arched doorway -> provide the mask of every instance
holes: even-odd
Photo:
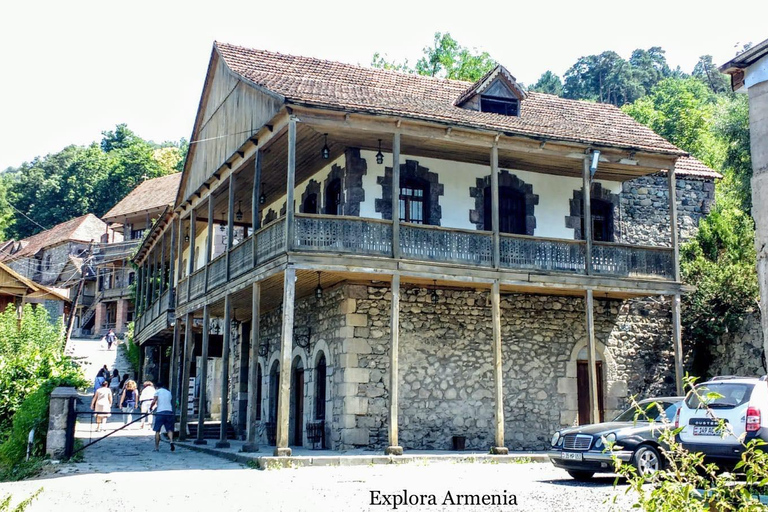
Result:
[[[589,376],[588,371],[589,367],[587,350],[585,346],[579,352],[577,359],[577,382],[578,404],[578,422],[580,425],[590,423]],[[596,352],[595,371],[597,379],[597,394],[599,414],[599,422],[604,421],[604,414],[605,410],[604,401],[604,375],[603,362],[600,354]]]
[[[325,213],[329,215],[342,215],[343,213],[341,210],[342,201],[341,192],[342,194],[341,180],[337,178],[331,181],[327,186],[325,192]]]
[[[303,427],[304,405],[304,366],[300,357],[296,357],[293,362],[291,370],[291,390],[289,431],[292,444],[296,446],[303,446]]]
[[[262,399],[263,395],[262,384],[263,376],[262,371],[262,367],[261,363],[258,363],[257,366],[256,383],[255,381],[256,391],[255,406],[256,408],[255,413],[255,417],[256,421],[262,421]]]
[[[526,202],[524,193],[512,187],[506,186],[499,186],[499,230],[502,233],[519,234],[526,235]],[[487,232],[492,230],[492,194],[491,187],[486,187],[484,194],[484,228]]]
[[[317,358],[315,374],[315,410],[314,412],[315,420],[324,422],[326,414],[326,391],[327,365],[325,356],[323,352],[320,352]],[[324,431],[320,441],[322,450],[326,448]]]
[[[267,427],[268,442],[272,445],[276,445],[276,430],[278,406],[279,383],[280,373],[279,362],[275,361],[270,369],[269,388],[268,429]]]

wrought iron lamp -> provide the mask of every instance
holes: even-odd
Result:
[[[236,213],[235,212],[235,217],[237,221],[241,221],[243,218],[243,213],[241,209],[241,201],[238,201],[238,209]]]
[[[330,158],[330,150],[327,144],[327,138],[328,134],[326,132],[324,135],[324,145],[321,151],[321,155],[323,159],[327,159],[326,160]]]
[[[375,154],[377,164],[382,164],[384,159],[384,156],[381,150],[381,147],[382,139],[378,139],[378,151],[376,155]]]
[[[432,299],[433,304],[437,304],[438,300],[439,302],[439,297],[437,293],[437,289],[436,280],[434,280],[434,285],[431,296],[431,301]]]
[[[220,230],[223,234],[226,230],[226,215],[223,214],[224,219],[223,217],[222,223],[220,226]]]
[[[230,322],[231,327],[235,329],[236,331],[240,326],[241,322],[236,318],[236,309],[233,309],[233,314],[232,318]]]
[[[265,357],[269,354],[270,346],[269,341],[267,338],[264,342],[259,345],[258,352],[260,357]]]
[[[318,300],[322,298],[323,294],[323,291],[320,282],[320,271],[316,274],[318,275],[318,279],[317,286],[315,290],[315,296]]]
[[[294,340],[298,347],[305,349],[309,352],[311,345],[311,327],[305,327],[306,331],[300,333],[295,330],[294,333]]]
[[[190,239],[189,233],[186,233],[184,239],[185,243],[187,243],[191,240]]]
[[[261,188],[261,193],[259,197],[259,203],[260,205],[264,205],[266,202],[266,196],[264,192],[264,185],[265,185],[262,181]]]

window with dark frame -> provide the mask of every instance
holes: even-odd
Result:
[[[481,112],[495,113],[497,114],[509,116],[519,116],[519,100],[516,99],[490,96],[481,96],[480,105]]]
[[[499,186],[499,230],[501,233],[518,234],[526,235],[526,218],[525,197],[523,193],[511,187],[503,186]],[[492,196],[491,187],[486,187],[484,191],[484,229],[487,231],[492,231]]]
[[[401,180],[399,196],[399,218],[401,222],[406,222],[420,224],[429,224],[427,212],[427,200],[428,184],[420,180],[407,179]]]
[[[318,214],[317,205],[317,194],[312,193],[308,195],[304,200],[303,205],[303,213],[314,214]]]
[[[315,420],[324,420],[326,411],[325,396],[326,398],[326,388],[327,368],[325,356],[322,354],[317,364],[316,373],[315,407]]]
[[[613,241],[613,205],[607,201],[596,199],[592,199],[591,206],[592,230],[592,237],[594,241],[609,242]]]
[[[255,404],[256,408],[255,415],[257,421],[260,421],[262,418],[262,379],[263,381],[262,373],[262,369],[261,364],[257,364],[256,390],[256,400]]]
[[[326,202],[325,213],[331,215],[342,215],[341,206],[342,202],[341,197],[342,188],[340,179],[335,179],[330,182],[325,191]]]

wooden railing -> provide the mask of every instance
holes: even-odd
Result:
[[[500,238],[500,266],[504,268],[540,271],[552,271],[578,273],[584,274],[585,270],[585,264],[586,244],[581,241],[574,241],[562,239],[553,239],[516,235],[502,234]]]
[[[209,263],[208,286],[208,290],[212,289],[222,283],[226,280],[226,253],[223,253]]]
[[[325,215],[296,215],[295,222],[295,241],[294,250],[299,251],[324,252],[392,256],[392,222],[354,217],[341,217]]]
[[[232,251],[230,253],[230,259],[229,263],[230,269],[230,278],[237,277],[253,267],[253,241],[252,236],[245,239],[233,247]]]
[[[668,248],[640,246],[600,242],[594,242],[592,249],[592,265],[594,274],[608,275],[626,277],[674,279],[674,266],[672,250]]]
[[[285,223],[284,218],[279,218],[261,229],[256,234],[256,252],[257,262],[261,264],[273,258],[285,250]]]
[[[171,289],[166,289],[159,298],[155,300],[137,320],[135,323],[134,332],[139,333],[160,316],[165,314],[174,306],[171,302]]]
[[[188,299],[188,278],[185,277],[179,281],[177,288],[177,301],[180,303],[185,303]]]
[[[483,266],[491,266],[493,256],[493,242],[491,233],[485,232],[444,228],[411,224],[402,224],[400,228],[400,250],[403,258],[425,261],[431,261],[462,264],[471,264]]]
[[[189,282],[189,292],[188,301],[195,298],[202,294],[205,288],[205,268],[201,268],[194,273],[190,275]]]

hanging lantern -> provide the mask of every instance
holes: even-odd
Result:
[[[326,160],[330,158],[330,150],[327,144],[327,139],[328,133],[324,134],[324,145],[321,151],[321,155],[323,159],[327,159]]]
[[[378,139],[378,151],[376,155],[375,154],[377,164],[382,164],[384,159],[384,156],[381,150],[381,145],[382,139]]]

